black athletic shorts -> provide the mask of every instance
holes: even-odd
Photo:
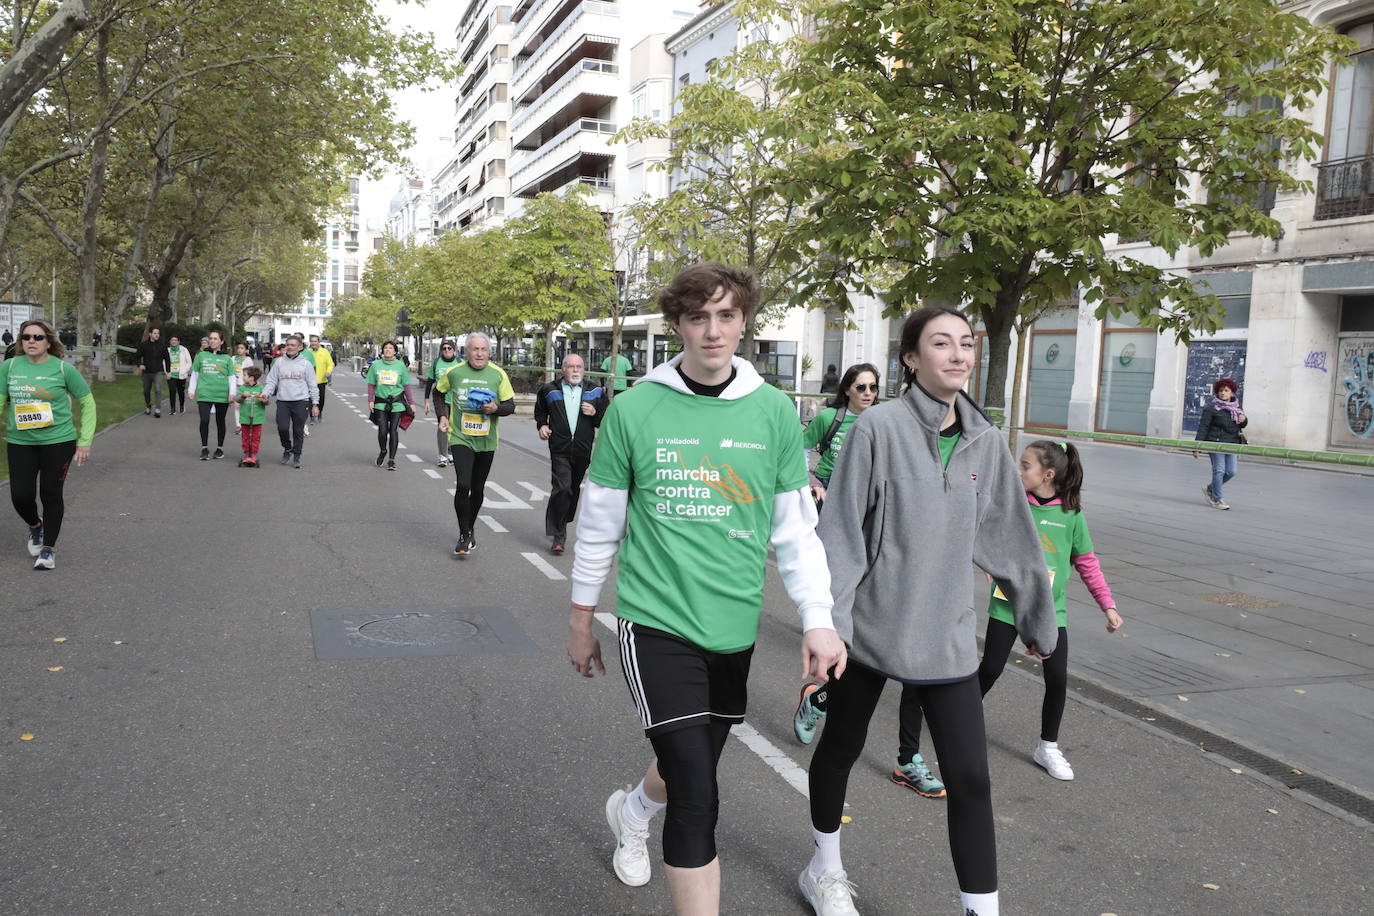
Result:
[[[620,619],[618,624],[621,664],[629,689],[647,735],[661,734],[701,723],[709,716],[733,723],[743,721],[747,704],[747,681],[754,647],[738,652],[721,654],[701,648],[673,634]]]

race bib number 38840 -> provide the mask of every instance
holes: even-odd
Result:
[[[51,403],[44,401],[34,401],[32,402],[18,402],[14,403],[15,421],[15,428],[21,430],[35,430],[52,426],[54,421]]]

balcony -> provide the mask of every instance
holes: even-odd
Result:
[[[613,159],[613,154],[608,147],[609,140],[617,131],[616,123],[592,118],[579,118],[542,144],[511,172],[511,188],[522,196],[533,196],[525,193],[531,184],[542,184],[545,177],[558,172],[584,157],[595,157],[605,160]],[[571,176],[566,176],[558,185],[564,184]]]
[[[552,59],[552,50],[561,47],[561,40],[576,28],[586,33],[583,39],[592,39],[618,45],[619,40],[614,33],[619,31],[619,9],[617,5],[599,0],[581,0],[576,10],[546,36],[532,35],[532,41],[513,52],[517,62],[514,69],[512,83],[518,86],[524,78],[535,72],[534,65],[545,60]]]
[[[1317,163],[1318,174],[1314,220],[1322,220],[1366,215],[1374,213],[1374,157],[1359,157]]]
[[[601,107],[615,100],[618,95],[618,66],[607,61],[593,58],[583,58],[566,70],[551,73],[531,86],[522,99],[517,102],[510,120],[512,132],[536,113],[554,110],[560,102],[566,105],[574,95],[587,95],[597,99],[596,106]],[[565,92],[565,90],[575,83],[575,92]]]

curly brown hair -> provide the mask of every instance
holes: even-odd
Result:
[[[746,323],[758,307],[760,292],[758,279],[752,271],[712,262],[702,262],[680,270],[659,294],[658,305],[665,320],[674,325],[686,314],[720,298],[727,292],[734,293],[734,305],[739,308]]]

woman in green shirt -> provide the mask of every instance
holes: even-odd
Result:
[[[411,389],[412,378],[405,363],[397,357],[398,348],[396,342],[388,341],[381,346],[382,356],[370,365],[366,379],[369,403],[373,412],[373,419],[378,425],[377,439],[379,448],[376,464],[380,468],[386,461],[388,470],[396,470],[395,458],[399,442],[399,425],[403,413],[414,412]]]
[[[11,499],[15,509],[28,525],[27,544],[30,555],[36,557],[34,569],[51,570],[55,565],[54,552],[64,516],[63,485],[72,459],[81,466],[89,459],[96,422],[96,405],[88,385],[76,369],[61,359],[65,350],[53,328],[43,320],[28,320],[21,326],[19,336],[20,355],[0,363],[0,408],[9,407],[5,411]],[[70,401],[74,398],[80,406],[80,432],[76,428]],[[41,517],[37,509],[40,498],[43,509]]]
[[[222,335],[217,330],[210,332],[206,340],[206,348],[197,353],[193,362],[188,392],[188,397],[198,403],[200,420],[199,429],[202,446],[199,460],[209,460],[208,436],[210,416],[213,410],[216,419],[217,445],[212,458],[219,459],[224,457],[223,447],[226,434],[226,419],[230,403],[236,395],[237,379],[232,357],[226,352]]]
[[[848,368],[841,379],[836,392],[803,432],[803,443],[806,450],[819,449],[821,458],[814,473],[819,485],[811,488],[818,502],[823,501],[838,457],[849,429],[858,415],[877,401],[879,373],[876,367],[868,363],[859,363]]]

